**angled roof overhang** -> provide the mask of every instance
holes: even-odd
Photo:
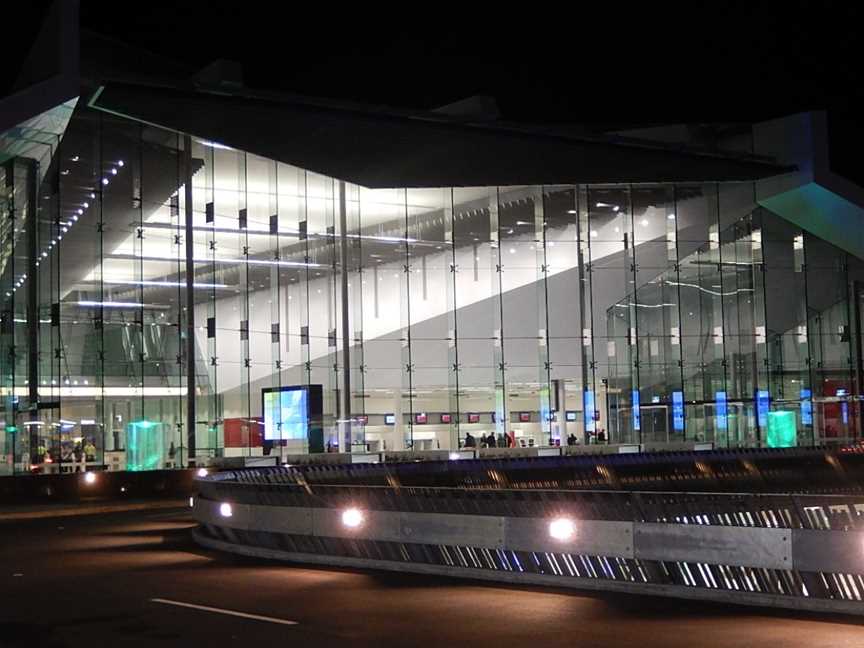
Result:
[[[291,97],[233,92],[210,91],[196,87],[158,87],[110,82],[91,97],[90,106],[115,114],[181,132],[371,188],[398,187],[482,186],[529,184],[748,181],[778,175],[794,169],[759,158],[708,153],[612,138],[594,138],[500,123],[466,123],[441,114],[399,112]]]
[[[30,52],[11,94],[0,100],[0,134],[78,96],[80,87],[79,64],[78,2],[73,0],[55,1],[49,9],[40,32]]]

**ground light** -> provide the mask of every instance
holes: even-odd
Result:
[[[194,497],[190,496],[189,499],[189,504],[190,508],[194,507]]]
[[[552,538],[559,541],[566,541],[570,540],[575,536],[576,530],[576,526],[572,519],[562,517],[552,520],[549,525],[549,533]]]
[[[197,476],[201,478],[205,477],[209,474],[207,468],[202,467],[197,470]]]
[[[232,516],[233,512],[232,507],[230,503],[222,503],[219,509],[220,515],[227,518]]]
[[[84,479],[85,483],[90,484],[95,484],[97,478],[95,473],[90,471],[86,471],[84,475]]]
[[[351,507],[342,512],[342,521],[343,525],[349,528],[358,528],[364,523],[364,515],[359,509]]]
[[[449,459],[452,460],[458,460],[460,457],[459,453],[455,452],[451,452],[449,455]]]

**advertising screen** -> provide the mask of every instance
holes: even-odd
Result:
[[[468,422],[471,423],[479,423],[480,417],[480,415],[475,413],[469,413],[468,416]]]
[[[452,419],[451,414],[447,413],[442,413],[440,416],[440,422],[443,424],[447,424],[451,423]]]
[[[287,387],[278,389],[268,390],[263,391],[264,433],[265,440],[304,440],[308,439],[309,423],[309,393],[306,387]]]
[[[389,413],[384,415],[384,421],[385,425],[395,425],[395,421],[396,419],[395,414],[389,414]]]
[[[678,431],[684,431],[684,406],[683,391],[673,391],[672,396],[673,430]]]
[[[415,413],[415,423],[418,424],[426,424],[428,420],[427,414],[425,412]]]

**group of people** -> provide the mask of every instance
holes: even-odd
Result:
[[[483,448],[508,447],[515,447],[515,442],[511,435],[502,434],[497,437],[491,431],[488,436],[480,435],[479,440],[467,431],[464,443],[464,448],[474,448],[479,447]]]
[[[65,441],[61,444],[53,443],[49,448],[44,443],[40,443],[35,449],[32,458],[32,463],[50,463],[59,460],[67,462],[95,461],[98,450],[92,439],[88,439],[75,441],[74,446],[71,442]]]

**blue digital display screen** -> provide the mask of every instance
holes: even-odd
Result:
[[[803,425],[812,425],[812,399],[811,401],[812,391],[809,389],[801,389],[800,392],[801,405],[800,403],[801,413],[801,421]]]
[[[632,392],[632,403],[633,425],[634,430],[641,430],[640,396],[639,390],[634,389]]]
[[[841,402],[841,416],[843,424],[848,424],[849,420],[849,411],[848,402],[844,401],[845,402]]]
[[[770,401],[770,396],[768,390],[757,390],[757,410],[758,422],[760,427],[766,427],[768,423],[768,416]]]
[[[716,423],[717,429],[723,430],[727,429],[728,412],[727,405],[727,395],[725,391],[719,391],[715,393],[716,409]]]
[[[673,427],[675,431],[684,431],[684,400],[682,391],[673,391],[672,396],[672,405]]]
[[[308,392],[306,388],[298,387],[279,390],[265,391],[263,395],[264,423],[264,440],[307,440],[309,424]]]
[[[585,427],[586,431],[594,431],[596,427],[593,414],[595,410],[595,401],[594,392],[591,390],[585,390],[584,395]]]

